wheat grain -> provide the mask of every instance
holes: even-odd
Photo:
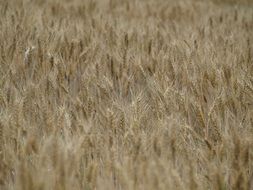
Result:
[[[127,0],[123,1],[111,0],[83,0],[62,1],[58,0],[22,1],[9,0],[0,2],[0,152],[0,189],[28,190],[33,189],[106,189],[148,189],[252,189],[253,154],[251,148],[253,144],[252,115],[253,82],[252,69],[253,3],[249,0],[208,0],[204,1],[188,0],[169,1],[159,0]]]

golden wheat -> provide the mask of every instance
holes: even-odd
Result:
[[[33,190],[101,189],[116,190],[131,189],[136,190],[173,189],[240,189],[244,190],[253,189],[253,15],[253,2],[249,0],[123,0],[5,0],[0,1],[0,190]]]

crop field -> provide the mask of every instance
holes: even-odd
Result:
[[[253,190],[253,0],[0,0],[0,190],[7,190],[217,190]]]

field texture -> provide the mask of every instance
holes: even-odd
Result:
[[[248,0],[94,0],[0,0],[0,190],[188,190],[249,190],[253,190],[253,1]]]

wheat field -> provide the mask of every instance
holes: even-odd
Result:
[[[253,190],[253,1],[248,0],[55,0],[0,0],[0,190],[188,190]]]

